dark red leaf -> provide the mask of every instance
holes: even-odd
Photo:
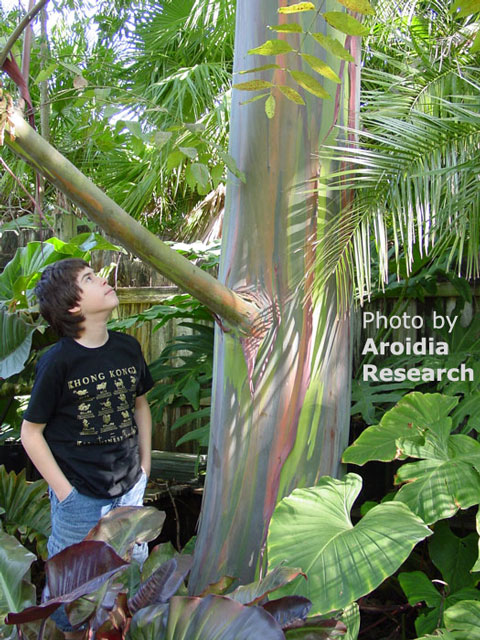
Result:
[[[114,574],[125,569],[129,566],[115,552],[111,546],[104,542],[94,541],[85,541],[70,546],[46,561],[45,567],[51,598],[40,605],[26,608],[20,613],[9,613],[5,621],[8,624],[18,624],[48,617],[62,604],[69,603],[99,588]]]

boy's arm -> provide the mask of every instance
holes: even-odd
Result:
[[[60,502],[66,498],[72,490],[72,486],[58,465],[43,435],[45,424],[34,423],[24,420],[21,429],[21,441],[30,459],[40,474],[49,485],[56,495]]]
[[[150,476],[151,464],[151,445],[152,423],[150,408],[145,395],[141,395],[136,397],[135,404],[135,410],[134,414],[136,423],[138,428],[139,438],[140,463],[147,476]]]

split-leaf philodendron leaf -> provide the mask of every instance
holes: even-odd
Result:
[[[321,478],[318,486],[307,489],[297,489],[279,503],[272,518],[268,538],[268,552],[269,564],[275,565],[285,562],[290,566],[300,567],[307,576],[307,581],[298,581],[282,591],[307,596],[313,603],[311,614],[322,614],[343,608],[375,588],[404,562],[415,545],[433,532],[403,503],[389,502],[378,505],[371,510],[354,526],[349,512],[361,488],[362,480],[357,474],[348,474],[342,481],[327,477]]]

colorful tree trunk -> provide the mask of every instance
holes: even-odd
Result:
[[[232,177],[228,187],[220,283],[193,266],[133,220],[25,123],[18,113],[9,114],[10,131],[15,128],[16,140],[5,137],[7,144],[61,190],[91,218],[125,246],[204,303],[227,324],[217,329],[211,434],[205,494],[190,586],[195,593],[222,575],[230,574],[244,582],[252,579],[261,561],[269,523],[276,502],[296,487],[314,485],[322,474],[339,475],[340,458],[348,437],[351,365],[350,323],[348,311],[337,312],[337,285],[333,278],[319,291],[312,286],[324,249],[322,241],[327,223],[340,215],[339,195],[322,186],[322,177],[332,169],[316,155],[322,145],[335,143],[341,132],[336,125],[354,124],[359,80],[358,64],[346,63],[324,51],[304,34],[278,34],[302,52],[322,58],[340,75],[341,84],[325,83],[333,99],[323,100],[294,85],[286,68],[314,73],[296,53],[276,57],[280,67],[273,72],[273,84],[295,86],[304,96],[305,106],[294,103],[275,88],[276,117],[267,120],[262,102],[239,105],[250,96],[234,90],[232,115],[231,152],[248,179],[244,185]],[[255,0],[238,0],[235,72],[264,64],[265,58],[247,56],[247,51],[265,42],[266,26],[277,24],[279,6],[286,6],[286,0],[259,3]],[[305,31],[338,34],[314,11],[298,19]],[[357,38],[347,37],[345,44],[353,54],[358,50]],[[326,0],[323,10],[339,10],[336,0]]]
[[[195,554],[195,565],[189,582],[195,594],[222,575],[233,575],[245,583],[253,579],[262,555],[271,516],[277,501],[297,487],[314,485],[322,474],[339,475],[339,459],[348,439],[351,366],[350,323],[348,313],[337,313],[337,288],[334,278],[314,297],[312,284],[322,245],[318,243],[325,224],[340,212],[338,196],[320,187],[319,180],[328,170],[317,157],[320,145],[334,143],[340,131],[334,125],[352,124],[357,103],[358,67],[327,54],[313,40],[297,33],[286,38],[295,49],[324,59],[342,78],[342,84],[324,83],[332,98],[326,101],[300,89],[306,106],[296,104],[274,89],[277,110],[273,119],[266,118],[263,101],[240,105],[252,95],[234,89],[231,122],[231,153],[247,178],[245,184],[232,179],[228,186],[222,250],[221,279],[233,290],[247,292],[260,307],[269,309],[266,319],[270,328],[262,338],[244,337],[217,329],[212,419],[206,484]],[[260,66],[273,59],[247,55],[248,50],[259,46],[269,37],[265,26],[279,22],[278,7],[288,3],[238,0],[234,73]],[[294,16],[306,30],[339,36],[320,16],[310,12]],[[296,53],[278,56],[276,62],[281,66],[313,73]],[[295,86],[284,68],[253,76],[271,79],[274,84]],[[351,51],[358,45],[356,38],[347,38]],[[337,2],[330,1],[326,10],[340,8]]]

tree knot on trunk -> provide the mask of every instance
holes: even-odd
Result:
[[[247,368],[247,373],[250,391],[252,397],[262,378],[267,366],[275,343],[275,339],[281,319],[279,302],[276,298],[271,298],[265,291],[256,289],[252,287],[240,287],[235,289],[235,292],[246,301],[255,306],[258,310],[258,314],[253,323],[249,335],[240,337],[240,340]],[[268,333],[269,337],[267,348],[267,352],[262,360],[262,365],[259,370],[255,370],[255,366],[257,361],[257,355]]]

